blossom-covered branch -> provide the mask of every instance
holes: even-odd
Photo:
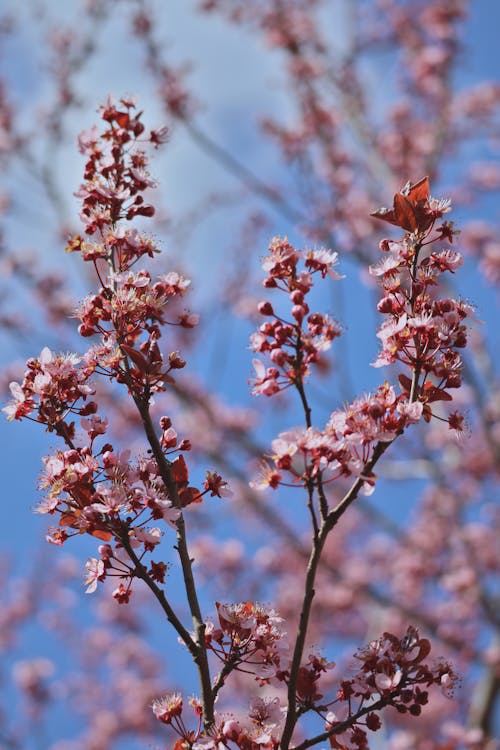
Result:
[[[464,303],[434,296],[438,275],[459,267],[459,254],[446,250],[425,255],[422,250],[433,242],[453,240],[453,224],[438,223],[449,204],[431,199],[427,179],[406,187],[394,198],[394,208],[376,214],[406,231],[400,242],[383,241],[380,249],[390,254],[371,270],[385,288],[379,310],[387,316],[378,333],[384,347],[375,365],[401,362],[410,374],[400,373],[400,392],[387,382],[332,414],[323,430],[314,426],[306,382],[342,329],[330,315],[310,309],[309,297],[314,280],[340,279],[337,254],[325,249],[297,251],[286,239],[274,238],[264,261],[265,288],[284,295],[291,310],[277,313],[271,300],[260,302],[259,313],[268,319],[252,337],[253,350],[271,359],[270,367],[255,359],[254,395],[273,396],[290,387],[297,391],[304,414],[304,426],[282,433],[273,443],[272,465],[264,464],[261,479],[250,482],[256,488],[284,486],[303,489],[311,520],[312,539],[296,633],[285,632],[279,612],[252,600],[215,605],[218,625],[202,616],[187,538],[185,509],[199,504],[205,495],[221,497],[228,494],[227,482],[216,472],[208,471],[202,489],[191,486],[185,454],[192,448],[189,438],[180,439],[169,415],[156,421],[151,412],[152,398],[167,390],[185,362],[176,349],[164,357],[159,344],[166,326],[194,327],[197,317],[175,308],[190,282],[174,271],[153,280],[148,269],[132,270],[141,257],[153,258],[159,250],[151,239],[125,223],[154,214],[143,193],[155,185],[148,172],[146,154],[138,145],[142,139],[157,147],[167,136],[163,128],[147,135],[133,100],[123,99],[117,104],[110,99],[101,109],[105,131],[94,128],[80,137],[80,148],[87,158],[84,182],[79,191],[86,236],[73,236],[66,248],[93,265],[100,288],[83,301],[77,311],[80,336],[99,339],[84,355],[56,354],[45,348],[39,357],[29,360],[23,383],[11,383],[12,400],[5,410],[9,419],[32,419],[60,437],[66,447],[45,458],[41,486],[46,494],[37,511],[58,517],[58,525],[49,531],[48,540],[61,547],[71,536],[87,533],[100,540],[98,555],[85,564],[88,594],[109,577],[119,578],[112,596],[121,604],[130,603],[135,578],[144,581],[189,652],[197,670],[200,698],[191,698],[192,722],[183,716],[184,700],[178,692],[153,701],[154,716],[179,736],[179,746],[200,750],[223,747],[289,749],[302,716],[313,713],[327,729],[298,745],[304,749],[329,738],[332,748],[344,748],[344,734],[353,748],[366,748],[366,731],[380,728],[379,711],[389,705],[418,717],[431,685],[449,688],[457,679],[445,660],[433,667],[423,664],[431,645],[412,625],[402,639],[388,632],[356,655],[362,665],[353,679],[342,680],[335,698],[319,691],[334,663],[306,648],[317,576],[327,539],[359,492],[372,493],[377,479],[373,469],[388,446],[412,424],[433,418],[432,403],[452,400],[448,390],[459,386],[461,361],[456,349],[466,345],[465,319],[472,309]],[[124,386],[139,415],[147,447],[146,455],[133,457],[130,450],[119,451],[103,439],[110,429],[97,401],[97,379]],[[169,563],[156,557],[162,538],[172,528],[193,630],[189,630],[164,588]],[[238,679],[250,680],[259,688],[269,687],[277,694],[257,696],[244,720],[225,720],[215,710],[216,699]],[[352,483],[340,501],[332,491],[336,481]],[[450,427],[460,428],[460,416],[449,416]],[[221,668],[212,681],[211,659]],[[338,702],[345,710],[338,715],[332,709]]]

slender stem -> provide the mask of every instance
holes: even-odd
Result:
[[[318,536],[319,532],[319,528],[315,510],[314,505],[314,485],[310,479],[307,484],[307,488],[308,498],[307,506],[310,514],[313,530],[313,536],[315,540]]]
[[[322,523],[318,536],[314,540],[308,563],[304,588],[304,595],[290,672],[290,676],[288,684],[288,710],[281,740],[281,750],[288,750],[297,719],[296,700],[296,690],[299,670],[302,659],[313,599],[315,594],[314,586],[316,575],[322,552],[327,537],[345,511],[356,498],[365,480],[361,477],[356,480],[343,498]],[[392,442],[379,442],[375,447],[371,459],[365,463],[362,472],[362,476],[369,475],[379,459]]]
[[[494,727],[495,708],[500,696],[500,677],[495,673],[495,669],[492,664],[479,682],[473,698],[472,705],[469,713],[468,724],[471,727],[477,727],[481,728],[487,737],[493,737]]]
[[[304,591],[304,595],[292,660],[288,685],[288,709],[281,740],[281,750],[287,750],[291,741],[297,718],[296,698],[298,675],[304,649],[312,603],[315,593],[314,585],[318,566],[328,531],[325,523],[323,523],[317,536],[314,540],[307,567]]]
[[[230,657],[225,663],[221,671],[217,677],[215,681],[212,689],[214,700],[214,702],[220,690],[224,685],[226,679],[233,670],[237,664],[239,660],[238,654],[234,653]]]
[[[305,420],[307,428],[310,428],[312,424],[311,417],[311,410],[304,387],[302,377],[299,373],[298,378],[294,380],[294,385],[299,394],[304,412]],[[301,344],[301,337],[299,332],[296,348],[297,350],[297,362],[296,366],[297,370],[300,370],[302,362],[302,354],[300,350]]]
[[[304,750],[315,745],[323,742],[333,736],[344,732],[355,724],[362,717],[368,713],[382,709],[390,703],[398,691],[394,691],[389,695],[382,698],[375,702],[368,705],[361,709],[344,721],[337,724],[333,728],[322,733],[297,745],[293,750]]]
[[[194,659],[198,656],[198,645],[176,615],[168,601],[163,590],[157,585],[148,573],[146,569],[137,556],[131,544],[126,530],[120,537],[120,541],[135,567],[134,571],[134,575],[142,580],[150,589],[160,604],[167,618],[174,628],[190,652]]]
[[[134,393],[134,400],[140,414],[148,441],[159,468],[162,479],[172,502],[179,511],[179,516],[176,522],[177,536],[177,549],[182,569],[185,588],[195,632],[197,649],[193,657],[198,670],[204,717],[204,724],[206,731],[214,725],[214,697],[211,685],[211,680],[205,638],[205,624],[203,620],[197,594],[192,568],[192,561],[189,555],[185,525],[177,484],[172,473],[171,464],[165,456],[152,422],[147,403]]]
[[[203,711],[204,730],[209,731],[214,726],[214,696],[212,691],[210,671],[205,639],[205,627],[198,599],[187,542],[187,537],[181,502],[178,491],[178,486],[172,471],[172,466],[164,454],[149,412],[149,393],[138,394],[129,373],[128,359],[124,351],[126,382],[142,421],[145,433],[160,472],[161,477],[170,499],[180,513],[176,521],[177,541],[176,547],[181,565],[185,589],[195,634],[195,639],[189,638],[193,645],[189,648],[197,668]],[[155,593],[145,569],[141,566],[139,570],[150,589]],[[113,272],[116,268],[115,254],[113,251],[108,259],[108,265]],[[115,325],[118,344],[121,343],[119,327]]]

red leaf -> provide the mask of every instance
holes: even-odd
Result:
[[[187,486],[188,480],[189,479],[188,470],[184,457],[181,455],[179,455],[172,464],[172,475],[177,484],[181,486]]]
[[[419,640],[419,652],[417,657],[414,661],[417,663],[421,662],[428,655],[431,650],[431,645],[429,640],[425,638]]]
[[[412,382],[410,378],[404,374],[400,374],[398,377],[399,382],[404,392],[409,394],[411,390],[411,388]]]
[[[115,120],[119,126],[120,127],[124,129],[127,129],[129,125],[130,121],[130,119],[128,113],[122,112],[116,112],[115,115]]]
[[[72,526],[76,523],[78,519],[79,513],[68,512],[61,515],[59,522],[59,526],[65,527],[66,526]]]
[[[423,389],[423,394],[427,403],[432,403],[438,401],[453,401],[452,396],[444,390],[436,387],[431,383],[427,382]]]
[[[179,490],[179,496],[181,503],[182,507],[186,507],[188,505],[192,503],[198,503],[202,502],[202,496],[198,488],[192,487],[184,487]]]
[[[424,177],[413,185],[409,181],[403,189],[394,196],[393,209],[382,208],[371,213],[370,215],[402,228],[410,232],[414,232],[418,229],[424,229],[428,227],[433,220],[425,215],[424,206],[428,199],[430,192],[429,181],[428,177]]]
[[[109,532],[104,530],[96,529],[88,533],[93,536],[103,541],[107,542],[111,540],[113,535]]]
[[[147,373],[149,369],[149,363],[146,359],[140,352],[129,346],[125,344],[121,344],[120,348],[124,351],[126,355],[130,357],[130,358],[139,370],[144,373]]]

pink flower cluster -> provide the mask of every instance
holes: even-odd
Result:
[[[272,609],[268,610],[255,602],[246,602],[231,604],[216,603],[219,627],[210,622],[206,624],[205,636],[207,648],[213,652],[224,664],[223,675],[237,669],[254,675],[261,685],[275,678],[281,679],[280,674],[282,660],[287,654],[287,644],[284,638],[285,634],[281,629],[282,618]]]
[[[392,706],[400,713],[419,717],[423,706],[428,703],[428,690],[432,685],[437,686],[447,695],[451,695],[458,679],[449,664],[442,660],[430,667],[424,661],[431,649],[429,641],[420,637],[417,630],[410,626],[402,640],[390,633],[384,633],[381,638],[373,641],[366,647],[358,651],[355,658],[362,664],[353,678],[341,682],[336,702],[348,704],[347,714],[341,709],[338,713],[330,710],[326,717],[326,725],[331,747],[335,750],[363,749],[368,748],[367,733],[363,726],[372,731],[380,730],[381,724],[377,711],[386,706]]]
[[[333,750],[365,750],[368,746],[367,730],[376,731],[382,727],[379,711],[390,705],[400,713],[418,717],[428,701],[430,687],[437,686],[447,697],[453,693],[457,678],[449,664],[441,659],[433,667],[424,662],[431,649],[429,641],[420,637],[416,629],[410,625],[402,639],[388,632],[359,650],[354,658],[361,664],[352,678],[341,681],[334,700],[324,697],[318,690],[318,682],[322,674],[336,666],[315,654],[310,655],[306,664],[300,668],[296,694],[297,708],[302,712],[313,711],[325,720],[325,732],[304,744],[308,747],[328,740]],[[235,747],[245,750],[274,750],[278,749],[285,712],[277,696],[255,697],[244,716],[216,716],[215,726],[208,734],[201,731],[199,720],[197,730],[187,728],[182,717],[183,699],[178,692],[153,701],[152,709],[158,720],[168,725],[195,750],[219,750]],[[211,648],[215,637],[220,653],[226,642],[225,652],[217,655],[225,661],[227,673],[233,669],[255,673],[251,666],[255,659],[253,654],[257,641],[264,641],[274,650],[282,635],[276,628],[280,620],[273,611],[268,612],[251,602],[230,605],[217,604],[220,627],[207,632],[207,642]],[[197,718],[200,714],[198,699],[192,698],[189,702]],[[277,673],[278,679],[287,682],[289,674],[285,669]],[[180,739],[175,746],[181,748]]]
[[[84,401],[95,391],[88,382],[90,371],[84,367],[78,368],[82,359],[75,354],[55,354],[45,347],[38,358],[32,358],[27,361],[27,369],[22,384],[12,381],[10,385],[12,400],[3,410],[9,420],[26,418],[36,410],[38,422],[46,425],[51,430],[71,413],[86,416],[95,414],[98,406],[90,400],[84,405],[77,406],[79,401]],[[69,434],[73,434],[72,428]]]
[[[201,706],[197,698],[191,697],[189,703],[199,727],[195,730],[188,729],[183,716],[184,702],[180,693],[173,693],[153,701],[152,708],[157,719],[170,727],[180,738],[174,745],[175,750],[182,750],[188,745],[194,750],[221,750],[236,746],[242,750],[276,750],[279,746],[279,734],[284,714],[284,710],[278,698],[256,696],[252,700],[246,716],[238,719],[233,716],[218,716],[212,732],[208,735],[200,731]]]
[[[467,337],[465,321],[473,311],[472,306],[463,301],[450,298],[436,299],[433,293],[440,275],[447,271],[453,273],[462,263],[461,254],[448,248],[428,253],[427,247],[446,238],[450,243],[457,232],[450,221],[435,227],[435,222],[450,210],[450,202],[430,198],[428,178],[424,178],[414,185],[408,184],[395,196],[393,209],[381,209],[372,215],[407,230],[401,241],[382,240],[379,247],[387,254],[379,263],[370,267],[370,273],[377,278],[384,290],[384,296],[378,304],[379,311],[387,316],[377,335],[382,343],[382,349],[374,366],[383,366],[399,361],[406,365],[417,378],[422,375],[418,389],[414,388],[412,400],[418,399],[424,406],[425,416],[428,420],[432,414],[428,404],[439,400],[452,401],[447,390],[460,387],[462,363],[457,349],[466,347]],[[404,391],[410,396],[412,382],[404,375],[400,380]]]
[[[269,355],[272,367],[266,368],[260,360],[254,360],[256,375],[253,394],[270,396],[291,385],[301,383],[309,373],[311,365],[319,363],[323,352],[329,348],[333,340],[341,334],[340,325],[329,317],[318,312],[311,312],[306,298],[313,286],[312,276],[318,272],[323,279],[327,275],[337,280],[342,277],[333,269],[338,260],[338,254],[325,249],[309,250],[297,250],[284,238],[274,238],[269,247],[269,253],[264,259],[262,265],[267,274],[263,283],[266,288],[280,290],[287,295],[291,304],[291,320],[286,320],[275,313],[272,305],[268,300],[259,303],[259,312],[269,318],[250,339],[253,351]]]
[[[119,108],[111,99],[102,108],[102,118],[109,126],[100,134],[95,126],[79,137],[80,151],[88,157],[85,169],[86,180],[77,194],[82,200],[81,217],[89,240],[77,235],[67,245],[68,252],[80,252],[84,260],[93,262],[102,287],[97,294],[88,295],[75,313],[81,321],[79,332],[85,338],[99,333],[103,340],[86,355],[88,365],[126,383],[132,391],[146,397],[156,391],[163,390],[172,370],[184,367],[185,363],[175,351],[171,353],[166,364],[158,344],[165,319],[165,308],[175,298],[183,295],[191,282],[175,272],[171,272],[154,281],[147,270],[132,272],[132,266],[143,256],[153,257],[159,251],[152,240],[135,229],[125,228],[123,221],[132,221],[137,215],[151,217],[155,209],[145,202],[143,193],[156,185],[147,172],[147,158],[145,152],[137,148],[136,141],[145,132],[140,113],[132,114],[136,104],[130,99],[121,99]],[[198,317],[183,311],[170,323],[189,328],[197,324]],[[145,140],[157,146],[165,140],[166,129],[151,131]],[[107,273],[102,277],[103,267]]]
[[[451,242],[456,231],[451,223],[444,223],[435,229],[435,222],[450,209],[449,202],[430,198],[428,178],[413,185],[409,184],[395,196],[393,209],[381,209],[373,215],[406,230],[403,239],[398,242],[383,239],[380,249],[387,254],[380,263],[370,267],[370,272],[381,281],[385,294],[377,308],[387,316],[377,334],[382,342],[382,351],[374,365],[381,366],[399,361],[409,368],[412,378],[402,373],[399,378],[402,392],[398,394],[386,381],[372,394],[357,398],[344,409],[335,411],[323,431],[312,427],[306,417],[307,426],[282,433],[272,444],[274,466],[263,463],[260,478],[250,483],[253,488],[277,487],[284,483],[283,471],[291,475],[293,483],[306,487],[317,481],[332,481],[342,477],[354,476],[363,480],[362,490],[367,494],[373,491],[375,476],[366,466],[377,444],[392,442],[408,425],[418,422],[422,416],[428,421],[432,415],[430,403],[441,400],[452,401],[447,389],[460,387],[461,379],[461,359],[456,349],[465,347],[467,341],[465,320],[472,312],[471,305],[451,298],[435,299],[432,293],[439,275],[446,271],[454,272],[462,263],[460,254],[449,249],[423,254],[423,248],[445,237]],[[269,396],[292,384],[297,387],[305,404],[302,385],[310,364],[318,362],[320,354],[341,331],[327,316],[310,312],[304,297],[312,286],[311,275],[315,272],[339,278],[333,268],[337,255],[325,250],[302,252],[296,250],[285,240],[274,239],[262,266],[268,273],[263,285],[287,292],[292,303],[292,323],[275,314],[270,302],[260,303],[260,312],[274,319],[262,325],[252,338],[253,350],[268,354],[275,366],[266,369],[260,361],[254,361],[257,377],[253,393],[264,393]],[[463,417],[453,412],[448,419],[451,428],[461,429]],[[303,258],[306,270],[298,271],[298,261]]]
[[[121,99],[118,106],[110,97],[101,108],[101,118],[110,125],[102,135],[95,126],[90,130],[82,133],[79,138],[80,152],[88,158],[84,175],[86,180],[76,195],[82,199],[81,218],[85,225],[86,234],[92,236],[97,233],[99,237],[103,237],[123,219],[130,220],[138,215],[151,217],[154,213],[154,207],[144,202],[143,194],[146,188],[156,185],[147,171],[147,159],[144,151],[130,148],[144,132],[145,128],[141,120],[141,112],[134,114],[135,102],[131,99]],[[151,132],[145,139],[156,146],[165,141],[167,133],[165,128]],[[138,243],[140,250],[133,255],[151,254],[151,249],[146,242],[146,250]],[[103,148],[103,141],[109,144],[109,148]]]
[[[281,434],[272,443],[272,457],[274,468],[264,461],[261,466],[261,476],[250,484],[255,489],[264,489],[269,486],[275,489],[284,482],[282,473],[286,471],[296,485],[305,486],[320,475],[323,482],[330,482],[342,477],[359,476],[363,481],[363,493],[370,494],[374,490],[375,474],[365,472],[365,466],[372,454],[374,446],[380,442],[390,442],[409,425],[418,422],[422,414],[423,405],[419,402],[410,403],[405,394],[398,394],[386,381],[375,393],[359,397],[344,409],[333,412],[324,430],[313,428],[297,428]]]

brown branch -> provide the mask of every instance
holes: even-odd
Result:
[[[335,735],[340,734],[352,727],[358,720],[370,712],[377,711],[389,705],[395,695],[397,695],[397,691],[393,691],[392,693],[361,709],[344,721],[337,724],[333,728],[318,735],[297,745],[293,750],[304,750],[326,740]]]
[[[322,523],[318,536],[314,540],[308,563],[304,588],[304,597],[300,614],[299,623],[292,660],[288,685],[288,707],[286,720],[281,739],[281,750],[287,750],[291,741],[297,718],[296,699],[297,683],[300,665],[302,660],[313,599],[315,594],[314,585],[323,547],[329,534],[345,511],[356,498],[364,482],[363,478],[358,478],[340,502],[328,515]],[[391,443],[385,443],[379,442],[375,447],[371,459],[364,464],[362,475],[368,475]]]
[[[187,542],[187,537],[181,502],[179,497],[177,484],[173,476],[171,464],[165,456],[152,422],[148,404],[138,395],[134,394],[133,398],[141,417],[147,439],[157,463],[163,483],[172,502],[179,511],[179,516],[176,522],[177,536],[177,543],[176,547],[181,564],[186,594],[192,618],[196,639],[196,654],[192,656],[197,666],[203,709],[205,730],[210,729],[214,723],[214,697],[212,689],[205,638],[205,627],[198,599]]]
[[[141,562],[130,543],[130,541],[127,528],[120,537],[120,541],[127,553],[134,566],[134,572],[135,577],[140,578],[150,589],[160,604],[168,620],[174,628],[190,652],[195,660],[198,656],[198,645],[176,615],[172,607],[169,603],[164,592],[154,581],[148,573],[146,568]]]

